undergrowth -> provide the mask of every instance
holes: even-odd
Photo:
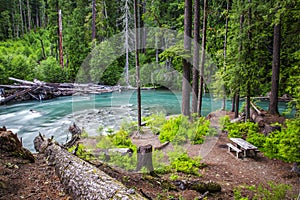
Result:
[[[237,200],[246,200],[250,199],[255,200],[278,200],[287,199],[287,193],[290,189],[291,191],[291,186],[284,184],[274,184],[276,183],[269,181],[267,187],[264,187],[261,183],[257,186],[253,185],[249,186],[241,186],[234,188],[234,199]],[[243,195],[243,192],[246,192],[244,191],[253,192],[253,197],[251,197]]]

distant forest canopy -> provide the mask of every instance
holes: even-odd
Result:
[[[8,77],[31,80],[35,78],[49,82],[64,82],[75,81],[79,77],[85,76],[100,84],[114,85],[119,83],[135,85],[134,75],[135,71],[134,49],[130,48],[132,41],[132,30],[134,26],[133,0],[0,0],[0,84],[10,84]],[[271,91],[272,79],[272,65],[274,54],[274,34],[279,34],[279,60],[280,64],[279,85],[279,95],[288,94],[299,98],[300,62],[300,0],[282,0],[278,1],[252,0],[212,0],[207,2],[206,53],[211,59],[204,65],[207,70],[213,65],[217,68],[210,76],[222,78],[222,83],[211,87],[218,89],[218,85],[225,85],[227,95],[231,96],[237,91],[243,96],[249,95],[253,96],[264,95]],[[174,71],[182,72],[182,57],[177,55],[182,53],[183,46],[185,2],[176,0],[138,0],[138,27],[156,27],[177,30],[178,46],[167,49],[140,49],[141,80],[142,86],[148,86],[155,82],[158,85],[167,85],[166,80],[173,80],[172,87],[180,89],[182,80],[171,75]],[[128,43],[118,45],[127,49],[126,53],[112,60],[104,71],[78,71],[94,48],[119,33],[123,33],[128,36]],[[203,1],[200,1],[200,17],[199,21],[200,31],[200,46],[202,39],[203,13]],[[141,43],[150,40],[146,32],[141,31],[140,38]],[[129,80],[126,80],[126,65],[129,69]],[[114,51],[108,44],[107,51]],[[192,26],[192,38],[194,37]],[[157,39],[161,39],[158,34]]]

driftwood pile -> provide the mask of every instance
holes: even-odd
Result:
[[[40,134],[34,140],[34,146],[36,150],[40,153],[44,153],[48,159],[49,163],[54,165],[57,173],[62,183],[65,187],[70,195],[75,199],[103,200],[110,199],[135,199],[139,200],[144,198],[138,194],[132,189],[127,189],[124,185],[108,175],[94,166],[73,155],[63,148],[54,142],[46,138]]]
[[[20,101],[25,100],[32,100],[30,99],[39,100],[51,99],[60,96],[68,96],[76,94],[98,94],[111,92],[118,89],[119,91],[119,88],[104,86],[93,84],[87,84],[65,83],[48,83],[37,80],[32,81],[22,80],[10,77],[9,79],[13,81],[18,82],[18,84],[10,85],[0,85],[1,93],[0,104],[4,104],[14,100]]]

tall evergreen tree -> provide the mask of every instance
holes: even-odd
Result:
[[[198,94],[199,86],[199,52],[200,46],[199,48],[200,36],[199,32],[200,30],[200,0],[195,0],[194,5],[194,46],[193,65],[193,71],[192,92],[193,90],[192,99],[192,113],[197,113]]]
[[[190,116],[190,71],[191,69],[189,60],[185,59],[183,59],[183,67],[182,88],[182,114],[186,116]],[[192,0],[185,0],[184,22],[184,48],[187,54],[190,55],[191,47],[191,39],[192,19]]]

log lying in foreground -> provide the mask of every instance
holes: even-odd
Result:
[[[62,148],[57,144],[48,139],[41,135],[38,135],[34,140],[34,146],[37,151],[45,154],[51,164],[54,164],[57,173],[62,183],[73,198],[76,199],[101,200],[100,199],[106,200],[109,199],[144,199],[143,197],[129,189],[119,182],[106,174],[102,171],[90,164],[71,154],[66,150]]]

